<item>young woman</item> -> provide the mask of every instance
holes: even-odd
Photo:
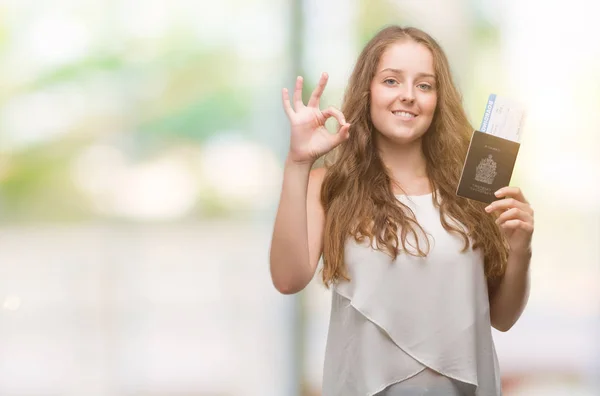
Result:
[[[328,78],[324,73],[306,106],[302,101],[302,77],[297,78],[292,107],[287,90],[283,89],[283,104],[291,125],[291,144],[285,166],[283,186],[271,243],[270,270],[275,289],[285,294],[300,292],[311,280],[323,255],[323,282],[332,289],[332,306],[324,367],[323,388],[324,396],[383,395],[501,395],[499,368],[490,327],[503,331],[510,329],[522,313],[528,299],[533,211],[518,187],[504,187],[495,194],[499,199],[489,205],[458,197],[455,193],[473,128],[469,124],[450,73],[447,58],[433,38],[418,29],[393,26],[382,30],[365,46],[352,72],[341,111],[331,107],[320,111],[320,99]],[[341,124],[337,133],[329,134],[323,124],[332,116]],[[323,168],[311,170],[314,161],[329,152],[332,157]]]

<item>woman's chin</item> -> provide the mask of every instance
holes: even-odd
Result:
[[[413,129],[406,129],[402,128],[387,132],[380,132],[385,141],[395,144],[400,144],[404,145],[413,143],[420,140],[424,133],[417,131]]]

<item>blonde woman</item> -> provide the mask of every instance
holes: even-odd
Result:
[[[283,185],[270,248],[270,271],[275,288],[283,294],[298,293],[313,279],[319,260],[323,256],[322,280],[332,291],[332,304],[323,375],[323,396],[384,395],[498,395],[502,394],[498,362],[490,327],[507,332],[519,318],[528,300],[533,211],[519,188],[506,186],[495,193],[499,200],[487,205],[456,196],[455,192],[473,128],[467,119],[444,52],[432,37],[419,29],[393,26],[382,29],[364,48],[351,75],[341,111],[334,108],[320,109],[320,100],[328,78],[324,73],[306,105],[302,102],[302,78],[298,76],[292,101],[284,88],[282,101],[291,126],[290,150],[285,165]],[[332,116],[341,124],[336,134],[329,134],[323,124]],[[327,154],[326,167],[310,170],[317,159]]]

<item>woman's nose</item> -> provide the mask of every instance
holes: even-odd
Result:
[[[400,92],[400,100],[405,103],[413,103],[415,99],[414,90],[410,87],[404,87]]]

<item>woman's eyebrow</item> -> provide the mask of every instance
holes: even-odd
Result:
[[[390,68],[386,68],[382,70],[378,73],[380,74],[387,71],[397,74],[402,74],[405,72],[404,71],[400,69]],[[435,79],[435,75],[428,73],[418,73],[417,76],[422,77],[429,77]]]

